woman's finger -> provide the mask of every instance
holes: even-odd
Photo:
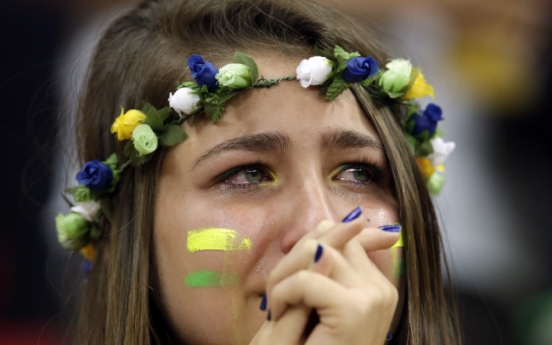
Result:
[[[366,252],[370,252],[380,250],[388,249],[392,247],[399,239],[401,230],[400,225],[391,226],[384,227],[375,228],[365,228],[354,238],[359,242]],[[323,237],[319,240],[323,241]]]
[[[302,238],[271,272],[267,282],[267,292],[269,292],[273,286],[283,279],[300,270],[308,268],[312,261],[315,253],[317,249],[318,243],[323,242],[315,238],[321,239],[328,234],[335,233],[339,233],[339,236],[334,236],[337,240],[333,242],[347,242],[362,231],[362,223],[359,219],[349,223],[341,223],[335,224],[329,221],[324,221],[319,224],[315,230],[316,234]]]
[[[311,313],[312,309],[304,305],[298,305],[290,306],[280,318],[276,321],[271,318],[267,315],[267,320],[262,326],[255,336],[253,340],[250,344],[252,345],[256,344],[263,345],[269,344],[276,345],[282,344],[280,345],[300,344]]]

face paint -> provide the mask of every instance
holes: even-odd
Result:
[[[391,248],[393,248],[404,247],[403,234],[401,231],[399,239],[397,241]]]
[[[403,259],[404,253],[404,247],[403,232],[401,232],[399,238],[395,244],[391,248],[391,252],[393,259],[393,275],[397,276],[406,274],[406,264],[404,258]]]
[[[215,271],[204,270],[190,273],[185,278],[185,284],[190,287],[224,287],[229,286],[238,285],[240,281],[240,277],[236,274],[228,273],[223,273]]]
[[[240,238],[238,232],[232,229],[216,228],[204,228],[206,229],[192,230],[187,233],[187,248],[189,252],[193,253],[197,251],[208,250],[220,250],[224,251],[245,250],[250,250],[252,245],[250,239],[246,238]],[[238,285],[240,282],[240,277],[234,273],[227,273],[225,268],[222,272],[206,270],[189,273],[184,279],[185,284],[190,287],[222,287]],[[225,266],[227,261],[225,257]]]
[[[188,232],[187,239],[187,249],[192,253],[202,250],[220,250],[224,251],[241,250],[250,250],[252,245],[251,240],[247,238],[240,238],[236,230],[217,228],[205,228],[207,229],[192,230]]]

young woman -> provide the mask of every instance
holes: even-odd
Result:
[[[85,165],[77,177],[80,187],[69,190],[77,203],[68,216],[57,216],[58,234],[63,245],[82,252],[93,264],[86,287],[76,343],[88,344],[459,344],[455,326],[443,293],[439,230],[428,190],[437,190],[443,182],[435,167],[442,163],[443,150],[437,148],[440,109],[433,104],[423,111],[410,99],[434,92],[408,60],[389,60],[374,36],[331,11],[307,1],[246,0],[210,1],[159,0],[145,2],[113,23],[97,47],[80,108],[78,131],[80,157]]]

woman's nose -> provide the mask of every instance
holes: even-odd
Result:
[[[280,229],[283,234],[281,237],[281,250],[286,254],[292,249],[295,244],[307,233],[312,230],[323,220],[327,219],[336,221],[336,214],[328,188],[321,179],[306,179],[298,186],[296,186],[289,191],[287,206],[287,211],[280,223]]]

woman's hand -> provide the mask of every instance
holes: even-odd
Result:
[[[270,320],[264,323],[251,344],[360,344],[364,345],[383,344],[390,326],[398,299],[398,293],[393,284],[385,277],[368,257],[367,252],[390,248],[398,239],[398,233],[388,233],[376,228],[363,228],[364,220],[358,219],[350,223],[335,224],[326,220],[299,241],[270,274],[267,286],[268,311]],[[318,314],[319,320],[312,330],[306,328],[313,309]]]

